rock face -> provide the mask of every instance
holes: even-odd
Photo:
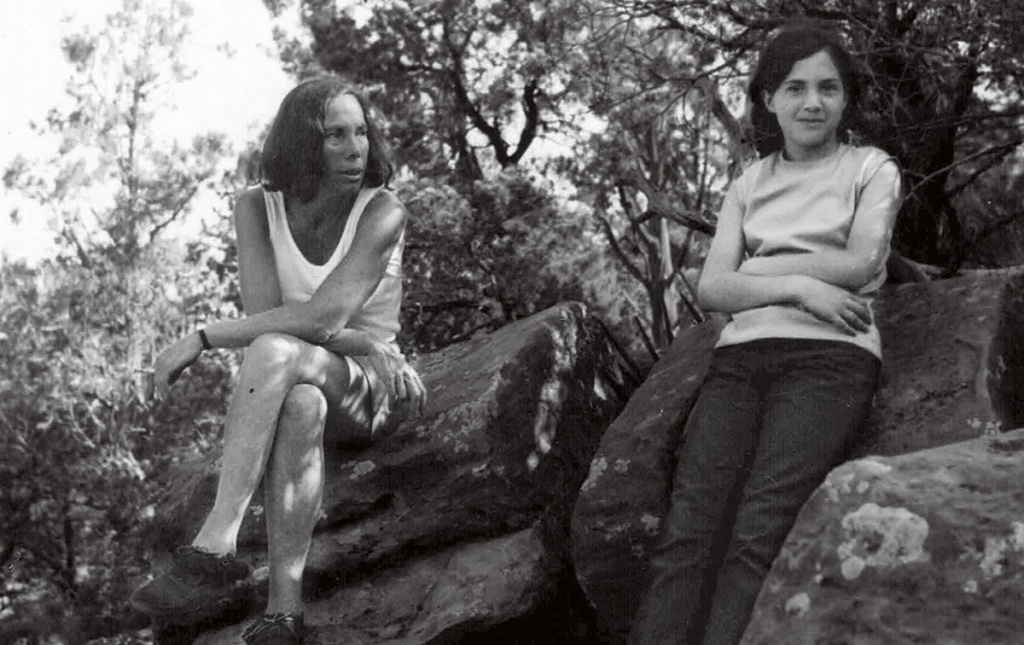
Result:
[[[871,420],[853,450],[854,457],[870,454],[895,455],[971,439],[1009,429],[1002,411],[1024,395],[1024,357],[1024,273],[1002,271],[936,282],[888,286],[879,296],[876,309],[884,348],[882,379]],[[631,620],[646,581],[647,557],[667,506],[668,487],[674,462],[672,454],[695,394],[706,373],[719,326],[707,322],[680,335],[605,434],[578,499],[573,519],[573,549],[578,580],[605,625],[612,644],[625,642]]]
[[[1024,631],[1024,492],[1024,432],[1020,430],[896,457],[869,457],[847,463],[833,471],[803,509],[759,597],[742,645],[818,645],[824,643],[871,645],[904,643],[1009,645],[1022,643]]]
[[[648,554],[666,510],[674,459],[673,450],[679,440],[683,423],[696,398],[696,394],[708,368],[721,323],[713,320],[691,328],[680,334],[606,432],[581,489],[572,521],[572,545],[577,577],[586,595],[594,605],[612,643],[623,642],[628,632],[628,623],[636,609],[646,576]]]
[[[1011,275],[1003,289],[1000,303],[996,331],[989,345],[987,360],[987,383],[992,405],[1004,427],[1013,428],[1024,427],[1024,270]]]
[[[419,370],[430,393],[427,412],[370,448],[338,454],[328,462],[327,489],[306,572],[309,600],[306,617],[316,643],[436,643],[516,619],[550,601],[571,565],[568,556],[569,517],[600,436],[629,395],[604,328],[578,305],[569,303],[505,327],[495,333],[421,358]],[[187,466],[158,509],[155,530],[163,547],[189,540],[212,503],[217,467],[209,460]],[[258,567],[265,561],[261,507],[254,502],[243,526],[238,554]],[[244,622],[202,636],[198,642],[235,642]]]
[[[854,451],[858,457],[869,454],[894,455],[965,440],[984,434],[1019,427],[1020,423],[1013,423],[999,404],[1013,388],[1000,386],[999,378],[1021,378],[1021,359],[1012,353],[1024,351],[1024,301],[1011,295],[1020,292],[1024,273],[1017,271],[999,271],[934,282],[909,284],[886,288],[877,301],[878,325],[882,336],[884,358],[881,383],[870,424]]]

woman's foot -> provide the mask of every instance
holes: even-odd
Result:
[[[270,615],[264,614],[247,628],[242,635],[243,640],[249,645],[302,645],[304,636],[303,615],[279,614]]]
[[[132,595],[130,602],[134,608],[166,624],[188,625],[198,623],[217,616],[236,603],[250,600],[253,590],[249,566],[231,556],[216,555],[191,546],[178,547],[172,555],[172,563],[169,569],[141,587]]]

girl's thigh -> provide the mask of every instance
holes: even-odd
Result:
[[[791,494],[798,500],[811,492],[831,469],[845,458],[852,440],[868,418],[877,384],[880,362],[869,352],[847,343],[814,343],[789,357],[768,388],[751,484],[751,492],[759,490],[763,493]]]

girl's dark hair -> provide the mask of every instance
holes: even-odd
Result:
[[[764,95],[774,93],[789,74],[794,64],[823,50],[829,54],[840,75],[847,103],[838,127],[837,134],[840,142],[847,142],[850,129],[856,114],[856,107],[860,94],[860,86],[855,62],[837,35],[818,26],[796,25],[783,28],[765,47],[761,54],[748,89],[748,96],[752,106],[751,116],[754,133],[754,144],[760,156],[764,157],[784,148],[784,138],[776,117],[764,105]]]
[[[322,75],[302,82],[290,91],[283,100],[273,121],[263,146],[261,157],[261,177],[263,186],[269,190],[281,191],[304,202],[312,199],[325,172],[322,157],[323,125],[327,103],[338,96],[346,93],[355,97],[363,111],[366,120],[369,148],[364,182],[369,186],[387,185],[394,172],[393,162],[376,125],[371,117],[366,99],[355,86],[334,75]]]

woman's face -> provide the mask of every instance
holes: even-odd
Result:
[[[765,92],[763,99],[766,109],[776,116],[785,140],[786,157],[793,160],[811,160],[826,157],[838,147],[837,131],[847,102],[846,94],[839,72],[827,50],[822,50],[795,63],[787,76],[773,93]]]
[[[365,115],[357,99],[350,94],[340,94],[326,104],[323,127],[324,133],[322,148],[325,172],[324,180],[330,184],[338,187],[353,186],[358,188],[362,183],[366,168],[369,150],[368,130]]]

